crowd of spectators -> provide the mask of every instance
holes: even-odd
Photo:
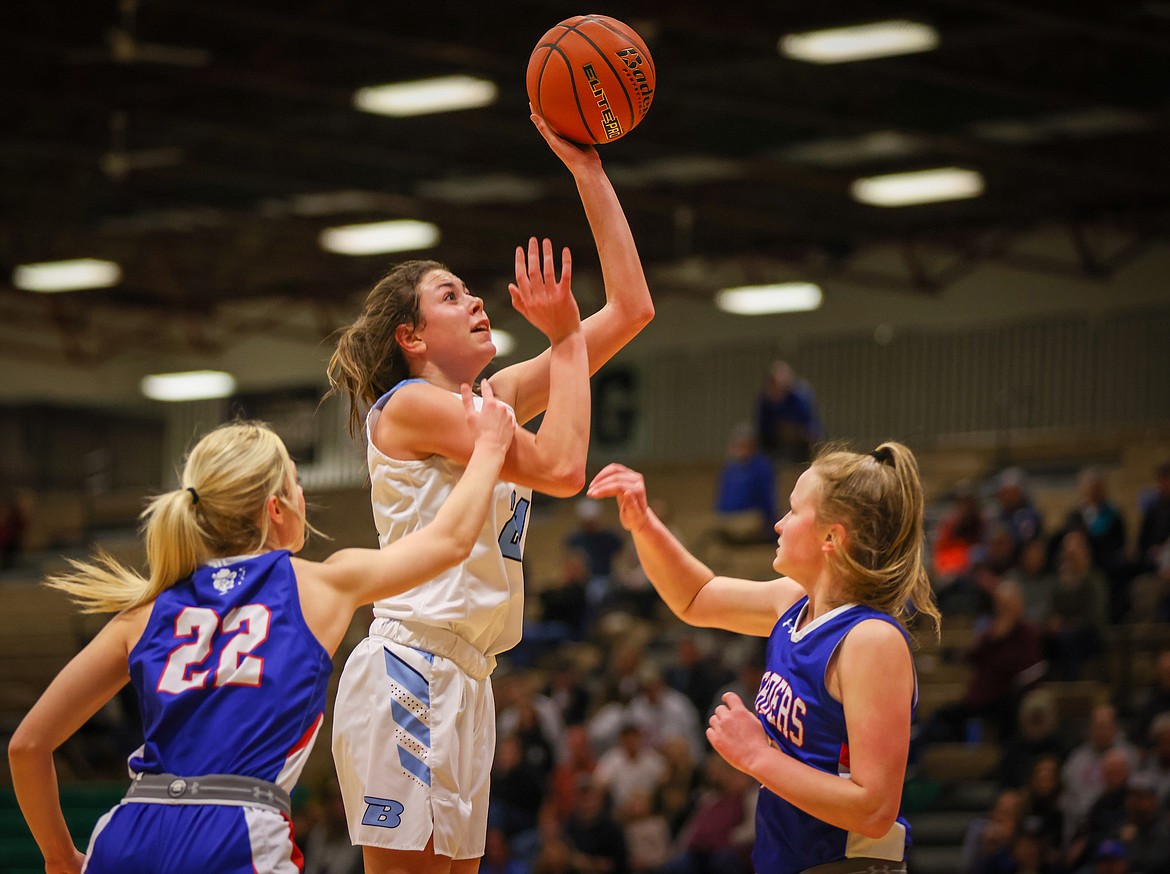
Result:
[[[1130,532],[1100,470],[1082,471],[1076,500],[1059,517],[1046,520],[1032,497],[1026,472],[1011,467],[986,484],[959,482],[931,532],[928,560],[945,624],[959,618],[972,629],[971,645],[960,656],[969,668],[960,699],[932,711],[915,727],[910,774],[930,744],[991,741],[1000,749],[996,802],[971,824],[962,846],[961,874],[1152,874],[1170,871],[1170,648],[1157,655],[1154,684],[1118,700],[1102,686],[1102,699],[1082,725],[1062,719],[1052,688],[1058,682],[1100,677],[1112,627],[1134,622],[1170,622],[1170,463],[1157,467],[1154,484],[1143,493],[1137,532]],[[502,661],[496,677],[497,738],[484,874],[749,874],[757,786],[713,753],[703,734],[708,716],[727,689],[752,702],[761,672],[763,642],[685,628],[670,617],[642,574],[625,533],[609,522],[601,503],[583,499],[574,504],[576,526],[564,540],[558,566],[536,585],[522,643]],[[775,471],[806,460],[824,433],[810,388],[778,361],[757,401],[755,425],[735,428],[715,496],[715,512],[749,518],[743,537],[724,536],[731,546],[773,538]],[[350,847],[334,781],[298,792],[297,831],[307,874],[348,874],[361,870],[360,851]],[[654,507],[668,521],[668,506]]]
[[[962,617],[971,629],[971,643],[960,656],[969,670],[960,700],[937,708],[918,724],[912,748],[912,774],[929,745],[946,742],[993,742],[1001,755],[993,777],[1000,789],[992,806],[969,825],[961,852],[960,874],[1153,874],[1170,871],[1170,648],[1155,654],[1150,684],[1110,684],[1110,641],[1124,639],[1127,625],[1166,621],[1170,611],[1170,465],[1160,465],[1141,499],[1139,537],[1129,539],[1123,512],[1109,497],[1105,475],[1092,468],[1080,472],[1076,502],[1048,524],[1030,495],[1028,477],[1019,469],[1004,470],[995,480],[985,507],[977,484],[964,483],[955,489],[951,507],[939,517],[932,535],[932,570],[945,620]],[[1068,680],[1094,684],[1096,703],[1086,719],[1063,719],[1056,694]],[[1132,658],[1121,669],[1133,673]]]

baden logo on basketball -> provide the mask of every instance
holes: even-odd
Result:
[[[637,48],[630,46],[619,50],[615,54],[622,62],[625,68],[625,76],[632,84],[631,93],[637,96],[640,114],[644,114],[648,110],[653,98],[653,89],[648,82],[645,70],[641,69],[644,62],[641,54]]]

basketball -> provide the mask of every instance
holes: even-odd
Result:
[[[527,92],[533,108],[560,136],[581,144],[603,144],[622,137],[639,124],[651,106],[656,82],[655,68],[646,44],[634,30],[622,22],[604,15],[581,15],[564,20],[545,33],[531,54],[526,75]]]

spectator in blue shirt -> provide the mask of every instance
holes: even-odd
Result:
[[[776,475],[772,462],[759,448],[751,427],[745,423],[734,427],[728,446],[727,457],[719,475],[715,505],[715,510],[724,538],[729,542],[757,542],[774,540],[775,536],[772,526],[778,517],[776,495]]]
[[[825,438],[812,389],[806,381],[798,379],[792,367],[785,361],[775,361],[756,400],[755,423],[759,447],[778,463],[803,463],[810,460],[813,446]]]

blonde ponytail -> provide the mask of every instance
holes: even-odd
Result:
[[[924,561],[924,496],[914,453],[901,443],[885,442],[872,452],[863,454],[827,446],[811,464],[821,481],[818,509],[819,521],[844,526],[846,533],[846,549],[834,552],[831,559],[838,573],[852,584],[852,599],[886,612],[905,624],[915,617],[928,617],[938,634],[942,623]]]
[[[221,426],[203,437],[190,452],[183,470],[183,487],[155,497],[140,516],[146,544],[149,575],[145,577],[102,551],[91,561],[69,561],[74,571],[46,578],[45,584],[65,592],[87,613],[118,612],[151,602],[166,589],[191,575],[199,564],[210,558],[263,552],[268,536],[267,498],[275,496],[288,500],[293,473],[292,461],[279,437],[261,422],[236,422]]]

